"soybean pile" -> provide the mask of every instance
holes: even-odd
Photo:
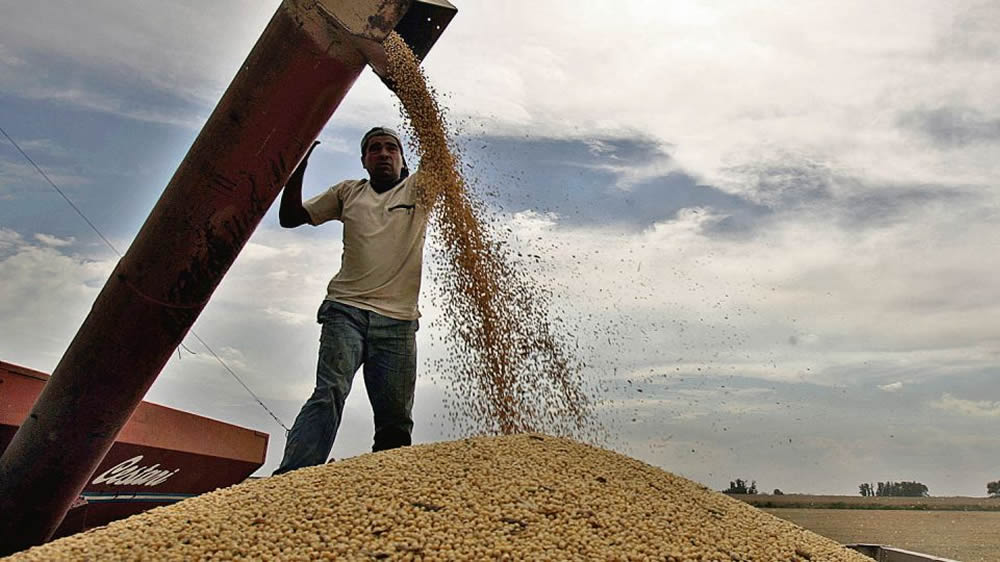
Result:
[[[420,203],[430,210],[432,233],[439,242],[431,251],[431,275],[445,338],[446,358],[433,364],[434,374],[446,379],[446,406],[453,435],[508,434],[538,431],[599,441],[603,433],[593,414],[595,402],[583,381],[581,363],[571,355],[568,338],[573,331],[559,323],[550,310],[550,294],[514,264],[497,218],[487,213],[481,199],[472,197],[462,171],[460,152],[452,145],[445,113],[412,52],[398,34],[392,33],[385,43],[388,77],[395,85],[411,147],[421,158]]]
[[[696,483],[623,455],[563,438],[528,434],[474,438],[384,451],[249,482],[156,509],[14,555],[11,561],[256,559],[309,560],[596,560],[862,562],[871,560],[834,542]]]

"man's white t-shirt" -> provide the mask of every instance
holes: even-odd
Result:
[[[366,180],[350,180],[339,183],[302,204],[315,226],[331,220],[343,221],[343,252],[340,270],[329,283],[327,299],[339,302],[401,320],[412,320],[419,317],[418,301],[427,218],[426,211],[417,202],[416,184],[420,175],[419,170],[386,192],[377,193]]]

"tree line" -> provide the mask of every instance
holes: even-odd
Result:
[[[728,494],[753,495],[757,495],[758,491],[756,485],[756,481],[751,481],[750,485],[748,486],[746,481],[738,478],[734,481],[731,481],[729,487],[721,492]]]
[[[922,483],[914,481],[905,481],[901,482],[885,481],[887,482],[867,483],[859,484],[859,494],[864,497],[926,497],[930,496],[928,487]],[[752,495],[758,494],[757,484],[755,480],[746,480],[738,478],[730,482],[729,487],[721,491],[727,494]],[[988,497],[1000,498],[1000,480],[986,483]],[[783,495],[780,489],[775,489],[772,495]]]
[[[868,497],[926,497],[930,495],[928,487],[920,482],[911,481],[897,482],[888,481],[886,482],[879,482],[874,486],[870,483],[863,483],[859,485],[859,491],[861,496]]]

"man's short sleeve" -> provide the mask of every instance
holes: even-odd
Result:
[[[342,188],[349,182],[342,182],[334,186],[304,202],[303,206],[309,215],[313,225],[318,225],[333,220],[338,220],[342,217],[343,205]]]

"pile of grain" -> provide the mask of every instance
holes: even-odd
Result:
[[[447,358],[433,365],[435,373],[447,379],[449,420],[458,435],[539,431],[600,442],[601,430],[593,415],[593,400],[582,379],[580,366],[569,352],[568,338],[572,334],[549,314],[550,295],[514,265],[501,235],[502,226],[486,222],[481,202],[471,196],[461,172],[462,164],[450,142],[444,111],[422,73],[417,60],[401,38],[394,32],[385,43],[389,77],[396,85],[396,91],[409,124],[408,135],[412,148],[421,156],[421,201],[431,212],[432,232],[440,242],[438,252],[430,259],[436,303],[442,310]]]
[[[280,559],[287,560],[484,560],[589,560],[872,561],[835,543],[698,484],[628,457],[565,439],[532,434],[487,438],[478,438],[385,451],[238,485],[154,510],[15,555],[17,561],[71,559],[106,560]]]

